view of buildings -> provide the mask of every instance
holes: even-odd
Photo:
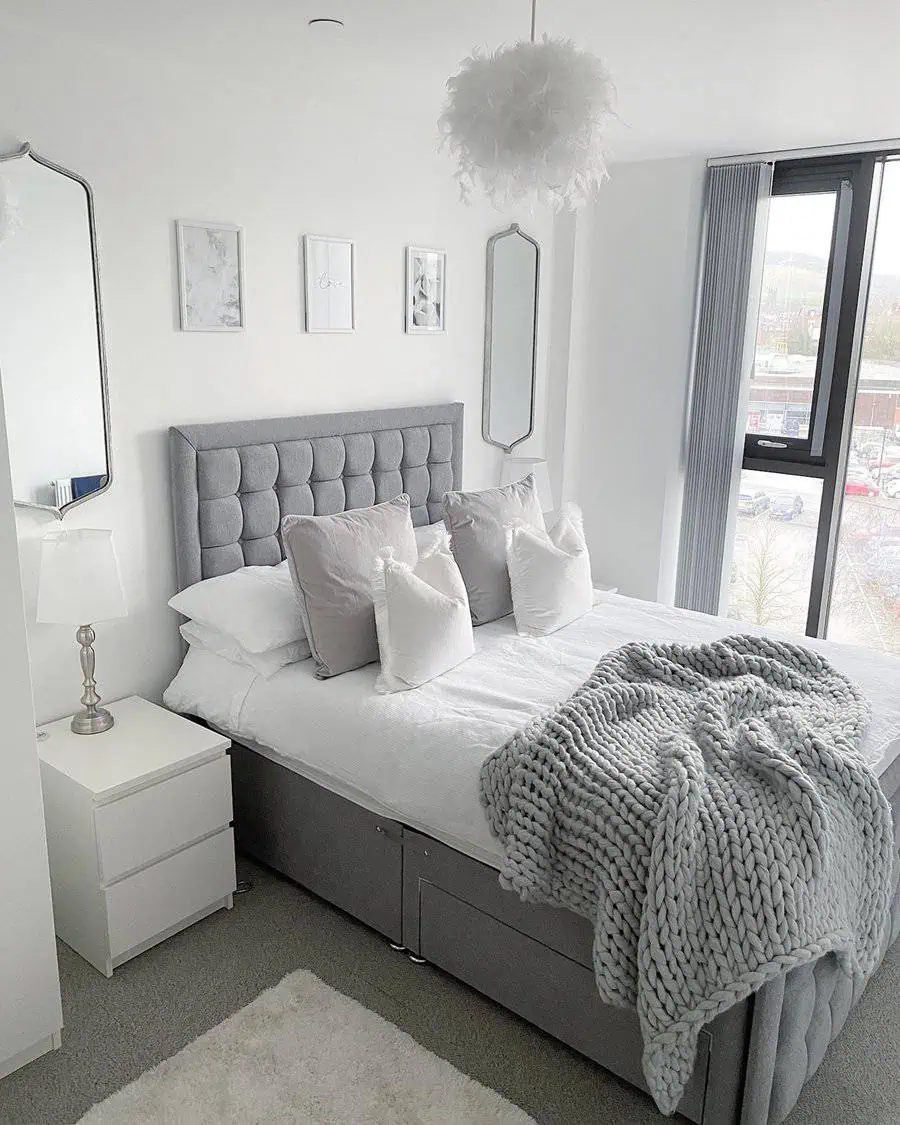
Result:
[[[879,255],[878,243],[869,295],[863,349],[855,397],[849,462],[844,485],[828,637],[900,653],[900,274],[879,268],[892,262],[893,246]],[[755,361],[750,387],[746,432],[776,437],[806,438],[809,434],[827,274],[827,257],[833,214],[833,197],[775,197],[763,280]],[[729,587],[729,616],[757,623],[803,631],[806,623],[823,483],[810,477],[743,471]],[[892,171],[881,204],[900,203],[900,177]],[[783,249],[792,243],[804,249]],[[822,253],[809,252],[820,244]]]

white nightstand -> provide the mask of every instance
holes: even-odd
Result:
[[[108,977],[122,963],[218,909],[231,906],[235,879],[229,739],[136,696],[109,705],[116,725],[104,734],[83,736],[70,732],[68,718],[43,727],[49,737],[38,742],[48,844],[55,925],[58,936]]]

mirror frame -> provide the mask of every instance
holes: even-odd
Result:
[[[26,140],[19,148],[6,153],[0,152],[0,174],[3,164],[19,159],[27,158],[77,183],[85,190],[92,268],[103,418],[104,445],[107,471],[105,484],[87,495],[73,500],[59,508],[34,502],[14,500],[14,507],[49,512],[61,521],[68,510],[100,495],[110,488],[113,478],[107,364],[100,284],[100,275],[93,192],[88,181],[78,174],[39,155]],[[2,383],[2,356],[0,356],[0,383]]]
[[[509,453],[518,445],[527,440],[534,433],[535,423],[539,299],[540,287],[541,248],[537,240],[522,231],[518,223],[514,222],[508,228],[490,237],[487,243],[486,270],[486,294],[483,381],[482,436],[484,441],[500,448]],[[533,332],[531,366],[529,426],[527,433],[508,445],[490,436],[491,392],[491,364],[492,326],[494,295],[494,263],[495,247],[499,240],[518,235],[535,247],[535,282]]]

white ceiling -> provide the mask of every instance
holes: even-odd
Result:
[[[900,136],[900,4],[895,0],[699,0],[541,0],[538,11],[538,30],[567,35],[598,53],[609,66],[618,89],[619,119],[610,133],[611,156],[619,160],[690,154],[713,155]],[[376,126],[388,114],[421,118],[438,116],[446,78],[474,45],[495,46],[527,34],[530,16],[529,0],[69,0],[0,0],[0,23],[18,24],[141,60],[144,65],[207,71],[216,80],[269,88],[278,96],[302,98],[324,111],[346,86],[363,89]],[[306,20],[321,15],[341,15],[348,25],[340,37],[314,37]]]

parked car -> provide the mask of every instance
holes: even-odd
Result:
[[[770,497],[761,490],[743,490],[739,493],[738,506],[738,514],[756,517],[768,508],[770,504]]]
[[[883,449],[880,446],[869,453],[866,459],[870,469],[889,468],[894,466],[900,463],[900,447],[892,443],[885,445]]]
[[[878,496],[880,491],[877,485],[868,477],[858,473],[849,473],[845,485],[845,495]]]
[[[789,521],[797,518],[802,514],[804,505],[802,497],[797,494],[779,493],[772,496],[770,500],[769,513],[771,518]]]
[[[886,482],[883,482],[883,491],[890,499],[900,499],[900,475],[891,476]]]

